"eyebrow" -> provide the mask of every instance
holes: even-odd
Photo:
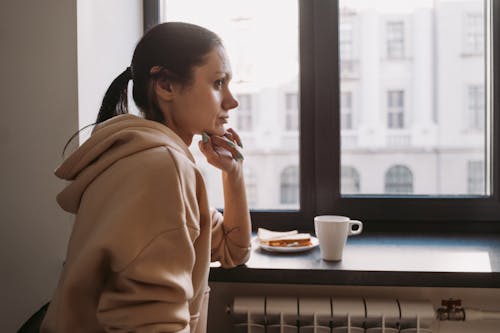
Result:
[[[220,71],[216,71],[216,74],[222,74],[226,75],[226,76],[229,81],[232,77],[231,73],[227,72]]]

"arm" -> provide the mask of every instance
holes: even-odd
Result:
[[[245,186],[244,182],[242,161],[238,161],[238,167],[230,172],[222,171],[222,178],[224,194],[224,223],[226,231],[232,234],[233,239],[237,240],[237,244],[243,246],[249,246],[251,239],[251,222],[246,197]]]
[[[115,193],[109,198],[108,209],[103,211],[102,221],[106,226],[99,243],[104,245],[109,262],[97,308],[97,317],[100,323],[106,330],[116,332],[190,332],[190,319],[189,302],[193,296],[192,274],[195,263],[194,242],[199,234],[199,229],[187,222],[184,200],[177,169],[169,151],[163,153],[155,153],[139,156],[132,165],[141,165],[140,172],[128,165],[129,175],[124,182],[115,188]]]
[[[222,171],[222,180],[224,195],[224,209],[223,226],[222,223],[222,216],[212,213],[213,227],[213,243],[212,247],[217,251],[226,251],[219,248],[225,247],[221,243],[225,241],[230,242],[232,247],[228,251],[233,252],[233,256],[236,260],[230,263],[224,263],[220,256],[214,260],[221,260],[222,266],[232,266],[246,262],[249,254],[251,239],[251,221],[246,198],[245,185],[243,174],[243,160],[241,152],[236,146],[236,144],[241,145],[240,137],[233,130],[229,129],[225,137],[220,137],[214,136],[207,138],[207,142],[200,142],[200,149],[206,157],[208,162],[218,168]],[[227,255],[222,255],[222,257],[227,257]]]
[[[106,331],[119,332],[167,332],[190,333],[190,316],[188,301],[193,296],[193,287],[191,281],[191,274],[194,261],[194,251],[192,247],[188,227],[181,228],[164,232],[151,241],[131,263],[121,271],[111,275],[107,284],[113,284],[113,288],[108,288],[101,294],[97,312],[97,318]]]

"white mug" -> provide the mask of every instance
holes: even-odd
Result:
[[[314,218],[315,232],[319,240],[320,250],[322,259],[327,260],[338,261],[342,260],[343,250],[345,246],[348,236],[360,234],[362,232],[363,226],[362,222],[357,220],[351,220],[349,217],[336,215],[321,215]],[[353,226],[359,226],[355,231]]]

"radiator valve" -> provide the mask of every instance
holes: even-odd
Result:
[[[465,311],[461,304],[461,299],[456,299],[451,298],[447,300],[442,300],[441,305],[443,306],[436,310],[437,319],[441,321],[465,321]]]

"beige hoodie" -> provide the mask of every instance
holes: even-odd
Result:
[[[131,115],[120,115],[96,126],[91,137],[56,170],[56,176],[71,182],[56,198],[63,209],[76,215],[72,233],[68,245],[66,262],[40,332],[205,332],[208,297],[208,274],[210,261],[219,260],[223,267],[230,267],[247,262],[250,247],[224,230],[222,214],[210,209],[202,176],[184,142],[166,126]]]

